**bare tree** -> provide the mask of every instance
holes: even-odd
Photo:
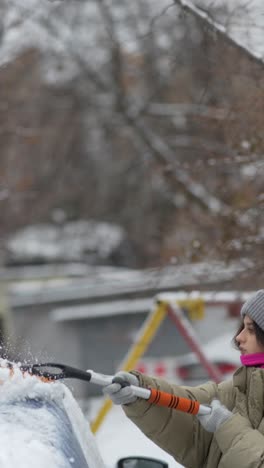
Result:
[[[20,170],[30,176],[22,191],[25,196],[24,203],[10,172],[2,180],[3,193],[6,198],[7,210],[5,221],[12,229],[18,224],[10,219],[16,205],[22,213],[20,223],[48,218],[51,210],[60,205],[69,216],[90,216],[117,221],[125,226],[140,249],[143,264],[168,262],[172,256],[178,260],[223,257],[227,259],[244,255],[262,267],[259,252],[263,245],[263,195],[261,191],[262,170],[263,138],[261,130],[263,115],[263,63],[228,34],[227,26],[219,23],[212,8],[193,8],[189,2],[179,0],[159,2],[143,0],[137,2],[97,0],[76,2],[40,3],[30,10],[17,5],[17,22],[9,27],[25,28],[43,38],[36,46],[41,52],[41,60],[37,58],[31,64],[35,69],[35,74],[24,73],[24,100],[26,112],[34,102],[34,123],[39,119],[38,131],[29,114],[27,119],[14,113],[8,139],[5,166],[10,165],[10,150],[13,155],[13,165],[20,158],[26,165]],[[28,152],[28,145],[21,152],[21,141],[14,140],[18,127],[22,133],[31,128],[33,140],[38,135],[37,150]],[[30,91],[36,82],[42,83],[40,88],[36,87],[35,102]],[[255,179],[250,176],[250,167],[256,169]],[[15,97],[14,108],[19,105]]]

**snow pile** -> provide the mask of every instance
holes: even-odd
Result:
[[[68,388],[60,382],[46,383],[35,377],[24,374],[15,366],[12,376],[8,367],[0,367],[0,437],[1,441],[0,462],[1,468],[29,468],[29,466],[41,468],[72,468],[75,460],[65,458],[65,452],[59,450],[57,441],[63,438],[64,426],[62,420],[60,429],[60,421],[56,420],[56,416],[49,408],[57,408],[66,413],[87,462],[88,468],[103,468],[103,463],[88,425],[81,411]],[[5,364],[2,359],[1,365]],[[60,431],[58,435],[58,426]]]
[[[60,405],[64,397],[64,392],[65,386],[58,382],[48,383],[42,382],[39,378],[22,373],[18,365],[13,367],[12,374],[8,367],[0,367],[0,381],[1,385],[0,396],[0,404],[5,403],[24,401],[28,398],[31,399],[44,399],[47,401],[55,401]],[[5,361],[1,361],[1,365],[3,365]]]
[[[18,231],[10,237],[7,243],[7,260],[16,262],[53,261],[78,261],[88,258],[101,260],[105,260],[118,248],[125,239],[125,233],[119,225],[102,222],[80,220],[65,223],[61,226],[46,224],[30,225]]]
[[[107,415],[102,425],[99,429],[95,436],[97,441],[106,466],[106,468],[116,468],[118,459],[124,457],[135,456],[148,457],[167,462],[169,468],[179,468],[183,466],[175,461],[171,455],[170,455],[155,444],[142,433],[125,415],[120,406],[114,406]],[[93,400],[93,415],[90,414],[90,418],[93,420],[96,414],[95,408],[100,408],[102,400],[98,398]]]

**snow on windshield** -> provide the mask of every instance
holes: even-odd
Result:
[[[0,461],[1,468],[29,468],[29,466],[41,468],[71,468],[75,467],[103,468],[104,465],[87,422],[68,388],[60,382],[48,383],[42,382],[39,378],[23,374],[18,368],[14,368],[14,372],[10,379],[10,369],[1,367],[0,372],[0,436],[1,440]],[[86,465],[75,464],[74,457],[65,457],[68,447],[60,449],[59,445],[63,440],[65,429],[64,421],[70,421],[71,427],[70,435],[75,434],[77,441],[77,445],[80,449],[80,459],[87,461]]]

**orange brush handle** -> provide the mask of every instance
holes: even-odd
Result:
[[[160,406],[164,406],[170,408],[176,409],[180,411],[195,415],[199,412],[200,403],[187,398],[181,397],[174,395],[161,391],[154,389],[150,389],[151,394],[148,401],[152,403]]]

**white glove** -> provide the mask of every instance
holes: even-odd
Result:
[[[204,415],[197,415],[197,417],[199,421],[206,431],[211,432],[215,432],[219,427],[219,426],[233,416],[233,413],[228,410],[224,405],[222,405],[220,401],[215,399],[211,403],[212,410],[210,414]]]
[[[126,405],[135,402],[137,398],[134,394],[131,385],[135,386],[139,386],[139,382],[136,376],[128,372],[123,371],[119,371],[113,378],[114,383],[112,383],[104,387],[103,390],[104,395],[108,397],[112,400],[114,404],[121,405]]]

